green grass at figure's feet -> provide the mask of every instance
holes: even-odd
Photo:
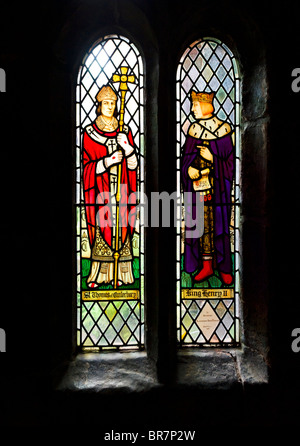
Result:
[[[233,288],[234,286],[234,282],[231,286],[224,285],[217,270],[215,270],[215,273],[206,280],[199,282],[194,281],[194,277],[198,274],[199,271],[195,271],[194,273],[190,274],[184,271],[183,266],[184,257],[182,255],[181,262],[181,287],[184,288],[222,288],[226,287]],[[232,255],[233,273],[234,275],[234,255]]]
[[[139,258],[134,258],[133,261],[133,273],[135,280],[133,284],[123,285],[117,288],[120,289],[139,289],[140,282],[139,277]],[[82,259],[82,290],[88,290],[90,289],[87,285],[86,281],[90,271],[91,264],[91,260],[89,259]],[[104,290],[108,290],[113,289],[113,286],[110,284],[103,284],[97,289]]]

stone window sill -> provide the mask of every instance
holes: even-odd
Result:
[[[137,393],[155,390],[164,386],[157,379],[156,371],[154,365],[148,358],[145,352],[116,353],[107,353],[100,355],[96,353],[80,353],[67,365],[66,370],[57,377],[55,386],[57,391],[83,392],[94,393]],[[184,350],[178,353],[177,367],[172,380],[168,384],[181,387],[209,390],[227,390],[238,387],[242,388],[246,385],[263,385],[268,383],[268,366],[263,356],[247,348],[235,350],[206,350],[202,351]]]
[[[144,392],[159,386],[156,377],[155,371],[145,352],[128,352],[124,353],[104,353],[100,355],[99,353],[81,353],[76,356],[74,360],[69,363],[67,369],[56,386],[57,391],[81,391],[101,393],[114,392]]]
[[[268,373],[268,366],[264,357],[255,351],[244,347],[243,349],[221,350],[182,351],[178,353],[177,382],[179,385],[192,386],[199,388],[216,390],[219,389],[225,390],[238,386],[243,387],[246,385],[260,385],[267,384],[269,380]]]

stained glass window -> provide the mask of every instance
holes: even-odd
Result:
[[[84,58],[79,70],[76,91],[76,207],[77,305],[78,315],[77,320],[78,346],[84,349],[142,349],[144,342],[144,241],[143,212],[139,208],[139,198],[144,193],[144,70],[142,58],[136,46],[125,37],[118,35],[109,35],[96,42]]]
[[[223,346],[236,346],[239,342],[239,304],[241,260],[239,251],[240,189],[240,83],[237,62],[233,54],[225,44],[214,38],[203,38],[190,45],[183,54],[178,65],[176,81],[177,119],[177,194],[182,204],[177,227],[177,336],[180,346],[202,347]],[[201,218],[202,224],[197,225],[197,218]]]

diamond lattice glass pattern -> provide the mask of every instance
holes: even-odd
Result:
[[[189,125],[193,118],[190,113],[190,102],[187,96],[193,87],[198,91],[216,91],[214,106],[216,115],[234,125],[235,125],[235,98],[234,91],[236,78],[234,68],[235,61],[231,54],[229,55],[226,50],[216,41],[207,39],[196,42],[185,55],[183,60],[180,65],[180,83],[182,87],[179,100],[182,105],[182,111],[183,115],[181,118],[182,126]],[[184,144],[186,134],[182,128],[181,137],[181,144]]]
[[[122,286],[118,285],[117,291],[113,286],[113,282],[101,285],[94,291],[89,289],[87,282],[88,275],[91,270],[92,247],[89,240],[88,226],[84,196],[83,173],[83,139],[84,129],[96,120],[96,95],[105,84],[113,87],[117,93],[117,108],[120,112],[121,96],[118,92],[118,86],[113,83],[113,75],[120,72],[121,67],[128,67],[128,74],[135,76],[135,82],[128,85],[125,100],[124,125],[129,126],[138,156],[137,178],[137,192],[143,194],[144,188],[144,77],[143,61],[137,48],[127,38],[117,35],[109,35],[97,42],[91,49],[85,57],[79,71],[76,94],[76,186],[77,276],[78,344],[81,348],[94,349],[143,349],[144,339],[144,231],[142,216],[138,215],[132,240],[132,265],[133,283]],[[115,243],[116,236],[114,231],[113,239]]]
[[[201,262],[195,272],[187,272],[185,265],[186,246],[185,231],[185,210],[183,205],[177,228],[177,338],[180,346],[196,346],[201,347],[224,346],[236,346],[239,342],[238,306],[239,302],[240,264],[239,242],[240,234],[239,224],[240,216],[240,143],[239,112],[240,108],[239,97],[239,80],[237,62],[228,47],[218,40],[211,38],[205,38],[195,42],[186,49],[180,61],[177,72],[177,189],[178,197],[183,203],[182,173],[180,169],[182,161],[189,129],[193,123],[201,123],[192,112],[191,91],[200,92],[214,93],[214,109],[213,116],[229,124],[232,130],[232,142],[235,152],[233,161],[234,165],[233,183],[230,194],[231,198],[231,215],[229,225],[233,283],[229,284],[224,284],[220,274],[215,268],[216,263],[214,251],[207,257],[212,264],[214,271],[200,280]],[[203,194],[204,206],[209,207],[207,201],[212,199],[210,194],[212,190]],[[218,210],[214,207],[214,219]],[[206,258],[202,256],[202,267]]]

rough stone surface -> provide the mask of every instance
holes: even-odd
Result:
[[[240,383],[236,367],[236,360],[234,355],[228,352],[220,351],[215,352],[183,352],[178,355],[179,362],[178,360],[177,378],[179,385],[188,386],[197,386],[198,388],[213,389],[228,389]]]
[[[125,392],[143,392],[159,386],[157,382],[154,368],[148,359],[145,353],[126,353],[118,355],[111,353],[101,355],[90,353],[88,354],[79,354],[69,365],[66,371],[61,378],[55,377],[58,379],[57,390],[84,391],[102,393],[120,391]]]
[[[239,376],[243,384],[252,384],[256,385],[267,384],[269,380],[268,365],[264,356],[250,349],[251,348],[244,347],[242,354],[236,357]]]
[[[103,354],[99,360],[99,354],[79,354],[69,365],[61,378],[56,375],[56,390],[61,391],[77,391],[103,393],[136,393],[147,392],[165,387],[157,379],[154,366],[147,357],[145,353],[125,353],[117,357],[113,354]],[[187,389],[193,388],[209,390],[228,390],[235,387],[243,387],[244,383],[255,384],[268,383],[267,365],[261,355],[249,349],[242,351],[212,351],[202,352],[186,351],[178,353],[178,361],[174,384]]]

